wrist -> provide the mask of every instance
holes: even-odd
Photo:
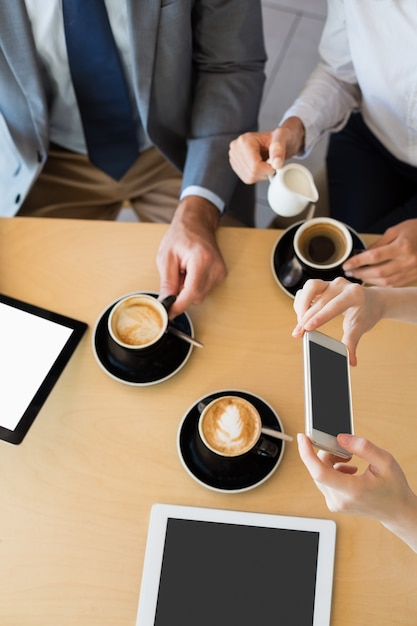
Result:
[[[400,289],[394,289],[391,287],[379,287],[379,297],[382,301],[382,314],[384,318],[412,323],[417,323],[416,306],[416,299],[417,291],[415,287],[403,287]]]
[[[182,199],[179,203],[174,215],[174,220],[180,220],[186,225],[195,224],[196,222],[209,230],[214,232],[217,228],[220,222],[221,214],[218,208],[210,201],[200,196],[190,195]]]
[[[375,323],[378,321],[389,317],[390,291],[392,291],[392,288],[379,287],[375,286],[364,287],[369,290],[373,297],[373,309],[375,316]]]
[[[395,507],[394,517],[386,520],[380,520],[385,528],[397,536],[416,552],[417,552],[417,496],[409,489],[409,494],[401,507]]]
[[[292,148],[291,152],[294,155],[300,152],[304,149],[305,137],[305,127],[301,119],[297,117],[293,116],[288,118],[282,123],[281,128],[285,128],[289,130],[291,134],[292,140]]]

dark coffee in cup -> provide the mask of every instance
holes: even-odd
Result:
[[[348,257],[351,253],[353,244],[351,234],[345,225],[337,221],[330,218],[315,218],[307,221],[299,227],[294,238],[294,250],[299,260],[308,267],[319,269],[330,269],[341,265]]]
[[[259,414],[255,407],[248,401],[238,396],[223,396],[213,401],[205,407],[201,415],[199,423],[199,430],[202,440],[209,449],[217,454],[227,457],[232,457],[244,454],[253,448],[261,435],[262,422]]]

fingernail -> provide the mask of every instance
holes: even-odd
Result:
[[[282,160],[278,158],[274,158],[271,162],[271,166],[276,170],[281,168],[282,164]]]
[[[343,445],[343,444],[348,446],[351,441],[352,437],[353,436],[347,433],[340,433],[337,438],[340,444]]]
[[[303,328],[301,325],[302,324],[297,324],[295,328],[293,329],[292,334],[293,337],[299,337],[302,332]]]
[[[345,276],[351,278],[349,277],[353,277],[353,272],[348,270],[345,270],[344,272]]]

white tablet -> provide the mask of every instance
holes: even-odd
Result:
[[[136,626],[252,626],[256,624],[295,626],[325,626],[330,624],[330,617],[336,529],[335,522],[328,520],[182,506],[155,504],[151,512]]]

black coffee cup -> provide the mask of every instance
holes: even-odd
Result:
[[[279,451],[279,447],[262,435],[262,422],[258,411],[249,401],[239,396],[222,396],[200,407],[201,414],[199,419],[196,444],[199,455],[206,465],[219,473],[228,472],[232,469],[236,471],[246,466],[249,457],[254,455],[271,458],[276,457]]]
[[[107,347],[109,355],[116,361],[128,368],[134,370],[139,360],[147,358],[154,352],[161,349],[167,337],[168,319],[167,306],[155,297],[142,291],[126,295],[115,302],[110,311],[108,318],[108,328]]]
[[[343,264],[352,253],[353,247],[353,241],[351,233],[345,224],[331,218],[323,217],[318,217],[305,221],[296,231],[293,242],[295,255],[300,263],[307,271],[311,270],[323,272],[333,271],[343,265]]]

